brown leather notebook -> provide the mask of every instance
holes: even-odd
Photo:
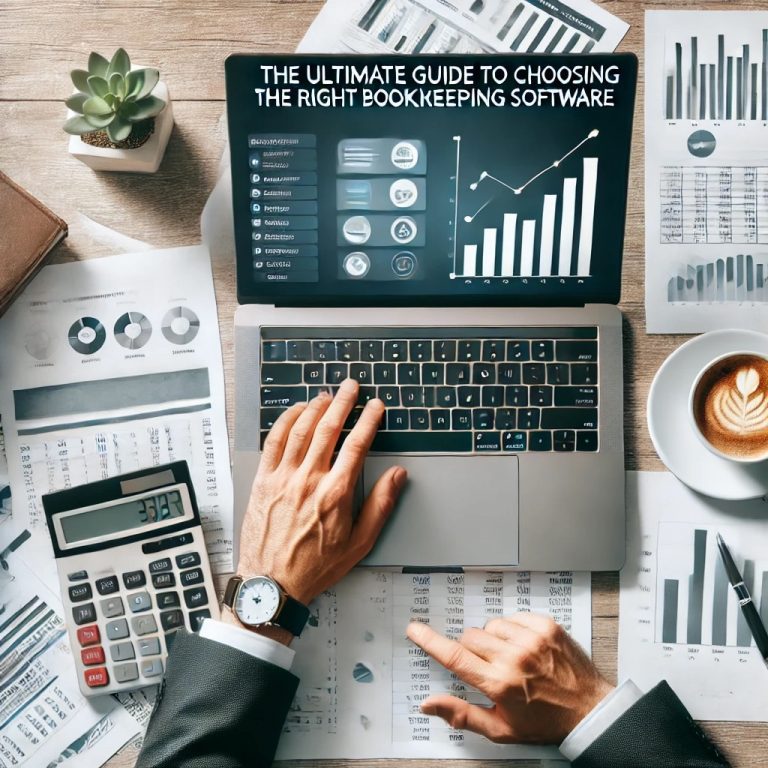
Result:
[[[39,201],[0,171],[0,316],[5,312],[12,302],[42,265],[43,261],[52,248],[67,235],[67,224],[54,214]]]

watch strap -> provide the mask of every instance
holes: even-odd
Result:
[[[236,575],[231,577],[227,583],[222,602],[227,607],[234,611],[234,602],[239,586],[243,583],[243,577]]]

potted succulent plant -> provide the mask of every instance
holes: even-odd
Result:
[[[69,152],[95,170],[104,170],[154,173],[159,167],[173,127],[173,115],[167,87],[159,78],[158,69],[131,67],[130,56],[120,47],[109,60],[94,51],[89,55],[87,70],[76,69],[71,72],[72,81],[77,91],[65,101],[69,113],[63,129],[70,135]]]

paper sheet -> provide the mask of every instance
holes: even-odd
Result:
[[[451,53],[524,52],[571,53],[609,52],[615,49],[628,30],[628,25],[589,0],[457,0],[451,3],[436,0],[328,0],[297,48],[297,52],[356,53],[417,53],[428,54]]]
[[[40,496],[44,493],[180,459],[187,459],[197,495],[212,568],[221,573],[232,569],[232,491],[225,415],[222,359],[209,255],[203,246],[122,255],[45,267],[0,322],[0,347],[3,351],[0,394],[11,484],[14,489],[14,516],[33,531],[44,530],[45,522]]]
[[[646,13],[646,88],[645,111],[646,160],[646,308],[649,333],[698,332],[728,327],[764,329],[768,320],[768,12],[696,11],[655,11]]]
[[[724,502],[697,495],[668,473],[630,472],[627,477],[628,563],[620,576],[619,679],[631,678],[643,691],[666,679],[696,720],[768,721],[768,672],[753,642],[722,567],[714,536],[720,532],[731,550],[764,620],[768,624],[768,503],[764,500]]]
[[[98,768],[141,730],[140,722],[108,695],[87,700],[78,689],[59,599],[39,578],[35,561],[25,559],[29,539],[4,560],[8,568],[0,570],[0,768],[15,766],[45,767],[70,762],[78,768]],[[0,550],[10,549],[9,526],[4,526],[0,535]]]
[[[474,734],[452,730],[441,719],[422,716],[418,704],[432,694],[448,691],[477,703],[488,703],[482,695],[460,682],[408,641],[404,631],[411,618],[429,623],[440,632],[456,638],[468,626],[483,626],[488,619],[522,610],[549,613],[566,628],[585,649],[591,649],[591,609],[590,574],[584,573],[469,572],[465,574],[400,574],[359,569],[313,603],[311,619],[302,637],[294,643],[296,654],[293,672],[302,679],[278,749],[278,759],[361,759],[384,758],[465,759],[558,758],[557,749],[496,745]]]

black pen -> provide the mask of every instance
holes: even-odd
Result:
[[[768,634],[762,621],[755,607],[748,589],[721,535],[718,533],[716,537],[718,548],[730,583],[736,594],[741,610],[763,660],[768,664]]]

